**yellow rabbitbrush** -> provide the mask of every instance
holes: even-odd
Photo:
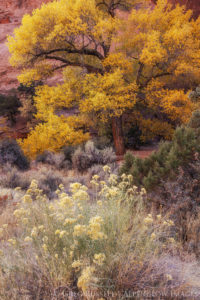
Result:
[[[174,238],[175,230],[173,221],[162,215],[153,216],[145,211],[144,206],[146,191],[133,186],[133,176],[122,174],[122,181],[114,174],[110,174],[110,166],[103,166],[108,178],[104,184],[97,175],[93,176],[91,184],[95,187],[89,191],[87,187],[77,182],[70,184],[70,194],[65,193],[65,187],[61,184],[57,191],[57,197],[50,201],[39,188],[37,180],[33,180],[28,190],[24,193],[17,191],[13,192],[15,199],[23,198],[17,204],[14,214],[15,227],[10,228],[10,224],[4,224],[0,230],[1,243],[0,250],[1,267],[0,272],[1,279],[0,283],[2,295],[6,295],[8,290],[8,283],[12,282],[11,295],[21,295],[22,287],[24,295],[17,298],[23,299],[34,286],[34,296],[39,293],[49,295],[47,299],[52,299],[59,287],[66,287],[68,293],[75,290],[86,297],[93,294],[109,293],[113,291],[119,292],[127,288],[127,278],[129,278],[131,287],[135,289],[153,282],[159,283],[160,278],[152,267],[155,263],[158,264],[158,259],[176,250],[178,243]],[[162,286],[166,283],[162,276]]]

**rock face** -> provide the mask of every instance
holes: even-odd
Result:
[[[40,7],[42,3],[46,3],[51,0],[0,0],[0,93],[5,93],[9,90],[16,87],[18,85],[17,78],[17,70],[12,68],[9,63],[9,53],[6,44],[7,36],[12,34],[15,27],[18,27],[21,23],[22,16],[26,13],[30,13],[34,8]]]
[[[176,4],[178,3],[184,5],[182,4],[186,5],[187,8],[193,10],[193,15],[196,19],[200,14],[200,1],[198,0],[170,0],[171,3]]]
[[[14,28],[20,25],[22,16],[26,13],[30,13],[34,8],[40,7],[42,3],[46,3],[52,0],[0,0],[0,93],[5,93],[9,90],[16,87],[18,85],[17,78],[17,70],[12,68],[9,63],[9,53],[6,44],[7,35],[12,35]],[[200,14],[200,0],[168,0],[174,3],[186,4],[188,8],[193,9],[195,18]],[[155,3],[156,3],[156,0],[151,0]]]
[[[168,0],[170,3],[175,4],[186,5],[187,9],[189,9],[193,10],[193,14],[194,18],[197,18],[200,14],[200,0]],[[152,0],[153,3],[156,4],[157,0]]]
[[[199,16],[200,14],[200,1],[198,0],[180,0],[182,1],[178,0],[169,0],[174,4],[176,4],[177,3],[186,5],[187,8],[193,10],[193,15],[195,18]]]

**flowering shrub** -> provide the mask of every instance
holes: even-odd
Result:
[[[56,191],[58,198],[50,202],[38,187],[38,182],[34,179],[14,212],[17,226],[13,233],[7,232],[7,227],[2,227],[0,233],[2,237],[1,248],[1,278],[0,288],[2,295],[8,294],[13,296],[14,292],[19,296],[34,293],[34,289],[46,293],[43,299],[51,299],[58,289],[64,286],[65,292],[76,289],[85,294],[90,291],[100,292],[105,290],[118,290],[118,276],[121,271],[123,261],[130,259],[130,266],[133,272],[139,272],[165,249],[174,247],[175,243],[173,236],[173,222],[159,215],[154,217],[150,214],[145,213],[143,203],[147,193],[143,188],[140,192],[132,183],[132,176],[123,174],[120,182],[115,174],[110,174],[110,167],[105,165],[104,170],[108,175],[108,183],[99,180],[98,174],[93,176],[91,183],[95,191],[95,199],[90,199],[87,187],[79,183],[72,183],[70,187],[70,193],[66,193],[62,183]],[[12,279],[15,288],[9,289],[8,282]]]

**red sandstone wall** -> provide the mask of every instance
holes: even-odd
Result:
[[[187,5],[185,6],[189,9],[192,9],[193,11],[193,15],[195,18],[199,16],[200,14],[200,0],[170,0],[168,1],[172,3],[173,4]],[[155,4],[157,0],[153,0],[151,1]]]
[[[42,3],[46,3],[51,0],[0,0],[0,93],[14,88],[18,85],[17,78],[17,71],[10,66],[9,61],[9,53],[6,44],[7,35],[9,35],[13,33],[14,28],[20,25],[22,17],[25,13],[30,12],[35,8],[40,7]]]

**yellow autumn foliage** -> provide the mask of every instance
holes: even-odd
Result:
[[[54,114],[48,114],[48,121],[45,123],[38,124],[31,132],[27,138],[27,139],[17,141],[22,147],[26,155],[32,158],[35,158],[37,154],[43,153],[46,150],[54,151],[58,151],[62,146],[66,144],[71,145],[75,145],[88,140],[89,136],[88,133],[84,133],[80,130],[77,129],[74,123],[73,126],[69,126],[68,121],[67,123],[67,118],[65,119],[59,117]]]
[[[45,84],[37,89],[34,101],[37,110],[36,117],[41,123],[32,130],[27,139],[20,142],[28,156],[33,156],[46,149],[57,150],[65,144],[72,144],[81,142],[90,136],[84,133],[94,117],[104,122],[108,122],[125,114],[131,116],[138,113],[141,117],[135,120],[139,125],[144,137],[160,135],[165,138],[169,138],[175,126],[187,122],[194,108],[193,104],[188,95],[194,84],[198,85],[200,76],[200,19],[195,20],[191,19],[191,11],[186,11],[185,7],[178,5],[174,7],[165,0],[159,0],[153,10],[150,1],[110,0],[101,1],[95,0],[61,0],[50,2],[37,9],[30,15],[25,15],[21,26],[15,30],[14,36],[8,38],[8,45],[11,56],[10,62],[14,66],[22,68],[22,72],[18,79],[24,84],[29,85],[32,81],[45,80],[62,70],[63,82],[54,86]],[[119,10],[130,10],[129,15],[125,19]],[[66,110],[75,110],[74,119],[69,114],[66,118]],[[139,1],[141,6],[134,7]]]

